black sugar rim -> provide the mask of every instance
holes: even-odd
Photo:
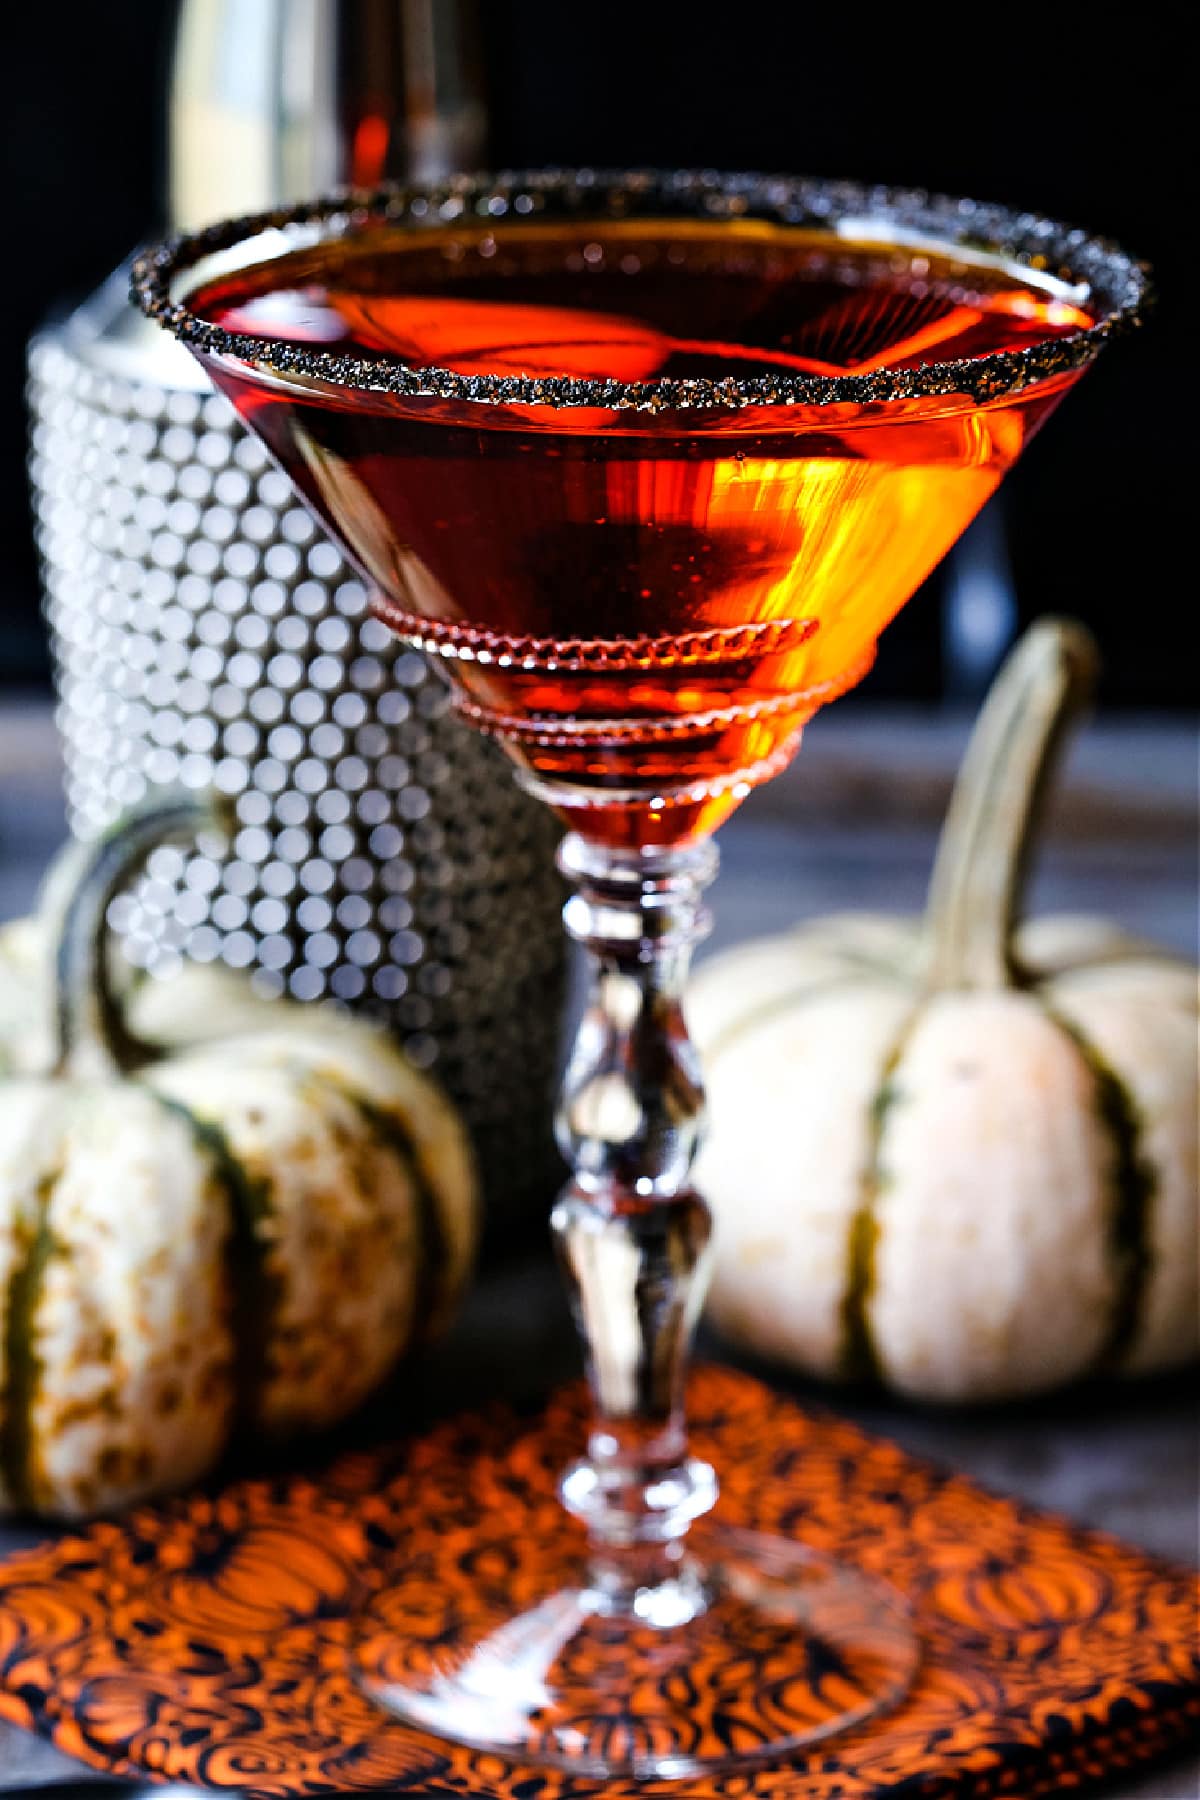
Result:
[[[237,218],[151,246],[132,267],[131,294],[144,313],[198,352],[237,359],[282,377],[325,382],[344,389],[487,404],[657,412],[874,403],[935,397],[966,398],[979,405],[1089,365],[1110,338],[1138,324],[1150,297],[1149,269],[1113,243],[1027,212],[915,190],[795,177],[699,172],[613,172],[579,169],[458,177],[433,185],[386,184]],[[638,218],[760,221],[825,231],[844,221],[882,226],[921,241],[914,247],[1002,257],[1019,269],[1085,288],[1099,315],[1092,325],[1018,350],[846,376],[775,374],[742,379],[670,378],[627,382],[569,377],[468,375],[435,366],[411,367],[398,359],[370,360],[226,330],[198,316],[171,293],[176,278],[199,262],[269,230],[326,224],[338,237],[384,223],[428,230],[517,219],[607,223]]]

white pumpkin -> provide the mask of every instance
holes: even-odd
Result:
[[[1092,1373],[1138,1374],[1184,1364],[1200,1351],[1200,1266],[1197,1237],[1197,970],[1099,919],[1054,917],[1014,927],[1033,817],[1064,722],[1090,692],[1095,650],[1080,627],[1051,621],[1031,629],[1002,672],[977,727],[952,801],[923,922],[873,916],[835,917],[716,956],[700,968],[690,990],[689,1023],[706,1061],[711,1130],[696,1173],[717,1214],[717,1257],[709,1317],[732,1342],[824,1377],[876,1375],[906,1395],[933,1400],[1003,1399],[1035,1393]]]
[[[110,898],[153,844],[196,823],[195,800],[160,801],[94,846],[72,849],[52,885],[61,897],[60,917],[9,930],[0,946],[0,977],[12,973],[0,1034],[9,1073],[0,1083],[0,1506],[65,1516],[108,1509],[187,1482],[210,1470],[238,1429],[273,1437],[331,1424],[361,1403],[411,1344],[444,1322],[468,1273],[476,1232],[475,1178],[465,1134],[446,1098],[379,1029],[314,1008],[258,999],[231,973],[189,968],[176,983],[149,983],[118,1004],[105,968],[104,919]],[[47,1072],[34,1072],[54,1040],[62,1047]],[[46,1019],[45,993],[54,990],[55,1019]]]

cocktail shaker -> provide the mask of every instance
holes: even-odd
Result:
[[[493,1237],[547,1198],[557,1177],[551,1125],[565,961],[552,816],[517,789],[498,750],[453,719],[440,675],[370,617],[364,585],[179,346],[133,313],[121,269],[100,293],[30,346],[31,467],[73,831],[91,835],[156,780],[218,786],[234,798],[238,828],[230,845],[158,850],[139,886],[116,904],[112,921],[131,962],[163,974],[183,956],[246,968],[261,992],[338,1001],[385,1017],[415,1060],[435,1069],[464,1111],[480,1153]],[[179,23],[171,107],[171,208],[180,227],[405,170],[427,178],[481,160],[485,116],[473,39],[474,9],[461,0],[185,0]]]

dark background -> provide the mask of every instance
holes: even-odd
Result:
[[[1086,615],[1102,639],[1109,704],[1177,708],[1193,701],[1191,575],[1183,556],[1186,360],[1178,310],[1183,101],[1170,76],[1184,53],[1169,22],[1173,8],[1126,15],[1117,34],[1096,13],[1072,20],[1060,11],[959,14],[957,28],[911,10],[799,5],[700,6],[680,0],[482,0],[495,164],[565,162],[771,168],[920,185],[1015,203],[1105,232],[1155,264],[1162,299],[1146,331],[1105,355],[1004,486],[1004,516],[1021,617],[1055,609]],[[175,6],[160,0],[9,8],[0,74],[0,163],[9,210],[4,278],[0,283],[0,682],[35,684],[49,678],[24,480],[23,345],[53,309],[82,296],[163,219],[164,105]],[[939,605],[913,605],[892,628],[864,696],[935,699],[944,692]]]

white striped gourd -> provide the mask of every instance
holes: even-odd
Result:
[[[1031,630],[1006,665],[983,711],[955,789],[922,922],[873,915],[834,917],[714,957],[695,977],[688,1016],[705,1058],[712,1128],[696,1174],[718,1217],[717,1260],[709,1317],[730,1340],[777,1361],[826,1376],[875,1376],[910,1396],[943,1401],[1012,1399],[1097,1373],[1137,1374],[1184,1364],[1200,1349],[1197,1238],[1197,970],[1096,918],[1052,917],[1017,926],[1023,871],[1055,746],[1091,688],[1095,649],[1080,627],[1049,621]]]
[[[0,983],[11,997],[0,1019],[0,1383],[0,1509],[68,1516],[109,1509],[185,1484],[210,1470],[238,1430],[273,1439],[332,1424],[364,1400],[407,1348],[446,1320],[467,1274],[476,1235],[475,1177],[464,1131],[446,1098],[378,1029],[313,1008],[259,999],[232,973],[192,967],[178,981],[146,984],[123,1004],[114,997],[105,962],[105,915],[111,898],[155,843],[197,826],[197,801],[185,796],[159,800],[94,845],[70,850],[50,883],[45,915],[9,928],[0,946]]]

